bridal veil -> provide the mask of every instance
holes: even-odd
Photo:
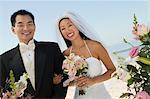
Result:
[[[66,12],[60,17],[59,17],[56,23],[56,30],[57,34],[56,34],[58,39],[58,41],[57,39],[59,45],[62,52],[67,49],[67,46],[60,32],[59,28],[58,24],[59,26],[59,21],[63,18],[69,18],[78,29],[80,31],[86,36],[92,40],[94,40],[100,42],[104,47],[104,45],[101,40],[97,32],[84,20],[81,16],[76,13],[72,12]]]

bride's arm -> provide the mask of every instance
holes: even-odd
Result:
[[[100,43],[94,42],[97,44],[94,44],[94,50],[96,51],[94,51],[97,57],[98,54],[98,58],[102,61],[105,66],[107,70],[104,74],[91,78],[89,77],[82,77],[78,78],[78,82],[79,80],[78,85],[80,87],[84,87],[92,85],[98,83],[105,81],[111,78],[111,75],[116,69],[107,51]]]
[[[107,70],[103,75],[95,77],[93,80],[95,81],[95,83],[101,82],[107,80],[111,78],[111,75],[116,69],[107,51],[103,46],[104,45],[98,44],[100,45],[96,45],[96,51],[99,58],[103,63]]]

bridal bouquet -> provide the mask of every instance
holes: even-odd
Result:
[[[131,43],[124,39],[124,42],[130,44],[132,47],[131,51],[129,53],[129,57],[127,58],[123,58],[125,57],[119,56],[116,52],[115,54],[117,55],[117,59],[119,66],[119,67],[116,72],[115,76],[117,76],[117,78],[122,80],[126,82],[128,87],[127,93],[123,93],[123,95],[119,97],[121,98],[134,99],[132,98],[141,99],[150,99],[150,26],[145,26],[144,24],[140,25],[137,20],[136,16],[134,14],[134,20],[133,24],[134,24],[132,32],[135,35],[135,39],[139,41],[140,41],[141,44],[139,46],[135,46],[131,44]]]
[[[65,86],[69,86],[67,85],[74,83],[76,78],[77,77],[82,76],[86,76],[88,67],[88,65],[84,58],[80,57],[81,56],[76,55],[73,53],[72,53],[67,57],[66,55],[66,59],[63,61],[63,65],[62,68],[64,72],[64,74],[65,74],[70,78],[68,79],[65,81],[64,81],[63,85]]]
[[[2,88],[2,99],[16,99],[20,97],[21,99],[23,97],[24,91],[27,87],[27,79],[29,78],[27,74],[28,73],[25,73],[21,76],[19,81],[17,82],[15,82],[15,78],[12,69],[9,74],[10,78],[10,79],[6,81],[6,84],[4,88]],[[29,99],[28,97],[27,99]]]

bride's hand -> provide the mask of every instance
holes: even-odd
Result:
[[[82,77],[77,78],[77,86],[80,88],[85,88],[94,84],[93,78],[91,78],[86,76],[82,76]]]

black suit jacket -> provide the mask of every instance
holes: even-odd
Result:
[[[60,74],[62,71],[61,66],[62,68],[62,62],[64,59],[64,57],[59,48],[57,44],[58,43],[50,42],[36,42],[35,40],[35,91],[33,88],[31,83],[29,79],[28,80],[28,86],[26,90],[25,91],[26,93],[30,93],[32,95],[36,98],[50,98],[52,97],[54,92],[53,91],[53,79],[54,73]],[[26,72],[20,52],[19,48],[19,44],[18,46],[6,52],[0,56],[0,66],[1,84],[4,88],[6,79],[7,77],[8,79],[10,70],[13,70],[15,78],[15,81],[18,81],[24,72]],[[61,84],[60,87],[62,87]]]

